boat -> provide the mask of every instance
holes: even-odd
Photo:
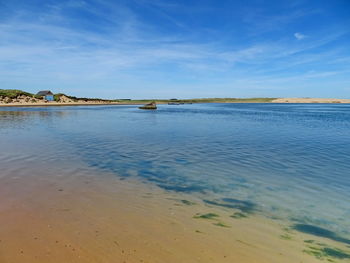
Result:
[[[149,103],[139,107],[139,109],[150,110],[156,110],[157,108],[156,103],[154,102],[150,102],[152,103]]]

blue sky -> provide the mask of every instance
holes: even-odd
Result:
[[[33,92],[43,89],[49,89],[56,93],[62,92],[70,95],[111,98],[152,98],[235,97],[325,97],[350,98],[350,0],[298,0],[288,1],[246,0],[242,1],[214,0],[113,0],[0,0],[0,88],[11,89],[21,89]]]

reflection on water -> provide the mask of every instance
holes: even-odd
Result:
[[[0,109],[0,129],[7,129],[16,128],[14,129],[22,128],[26,128],[33,125],[38,124],[38,122],[44,122],[48,123],[48,122],[62,118],[69,114],[72,114],[72,112],[66,111],[56,111],[37,109],[27,110],[29,109],[20,109],[16,108],[15,110],[9,110],[11,109],[3,110]]]
[[[342,236],[342,240],[348,240],[350,225],[350,138],[350,105],[313,104],[205,104],[177,106],[161,105],[157,111],[141,111],[132,106],[58,107],[36,108],[4,108],[0,110],[0,122],[1,148],[7,150],[0,153],[1,166],[10,166],[9,156],[22,156],[22,160],[31,155],[31,162],[39,162],[45,159],[60,161],[65,160],[84,164],[86,168],[106,170],[122,177],[132,176],[157,185],[167,190],[191,193],[201,198],[207,205],[238,209],[245,213],[260,213],[269,217],[293,221],[297,226],[311,226],[332,231],[334,237]]]

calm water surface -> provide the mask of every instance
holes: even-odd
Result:
[[[111,172],[120,177],[135,177],[170,191],[184,192],[192,194],[209,204],[221,207],[236,208],[247,214],[258,213],[273,219],[285,220],[291,224],[304,224],[322,227],[342,236],[344,241],[349,243],[350,228],[350,105],[342,104],[195,104],[179,106],[161,105],[157,111],[143,111],[134,106],[54,107],[28,108],[0,108],[0,177],[12,174],[22,175],[27,165],[50,163],[61,168],[61,175],[74,175],[75,169],[94,169]]]

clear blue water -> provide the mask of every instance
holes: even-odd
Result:
[[[210,205],[239,209],[246,213],[258,213],[273,219],[285,220],[291,224],[300,223],[325,228],[341,236],[348,243],[350,232],[350,105],[342,104],[194,104],[180,106],[160,105],[158,111],[142,111],[133,106],[55,107],[27,108],[0,108],[0,167],[0,177],[11,172],[20,173],[29,163],[39,165],[44,162],[51,162],[62,167],[62,173],[72,173],[71,166],[110,172],[121,177],[132,176],[170,191],[184,192],[195,195]]]

